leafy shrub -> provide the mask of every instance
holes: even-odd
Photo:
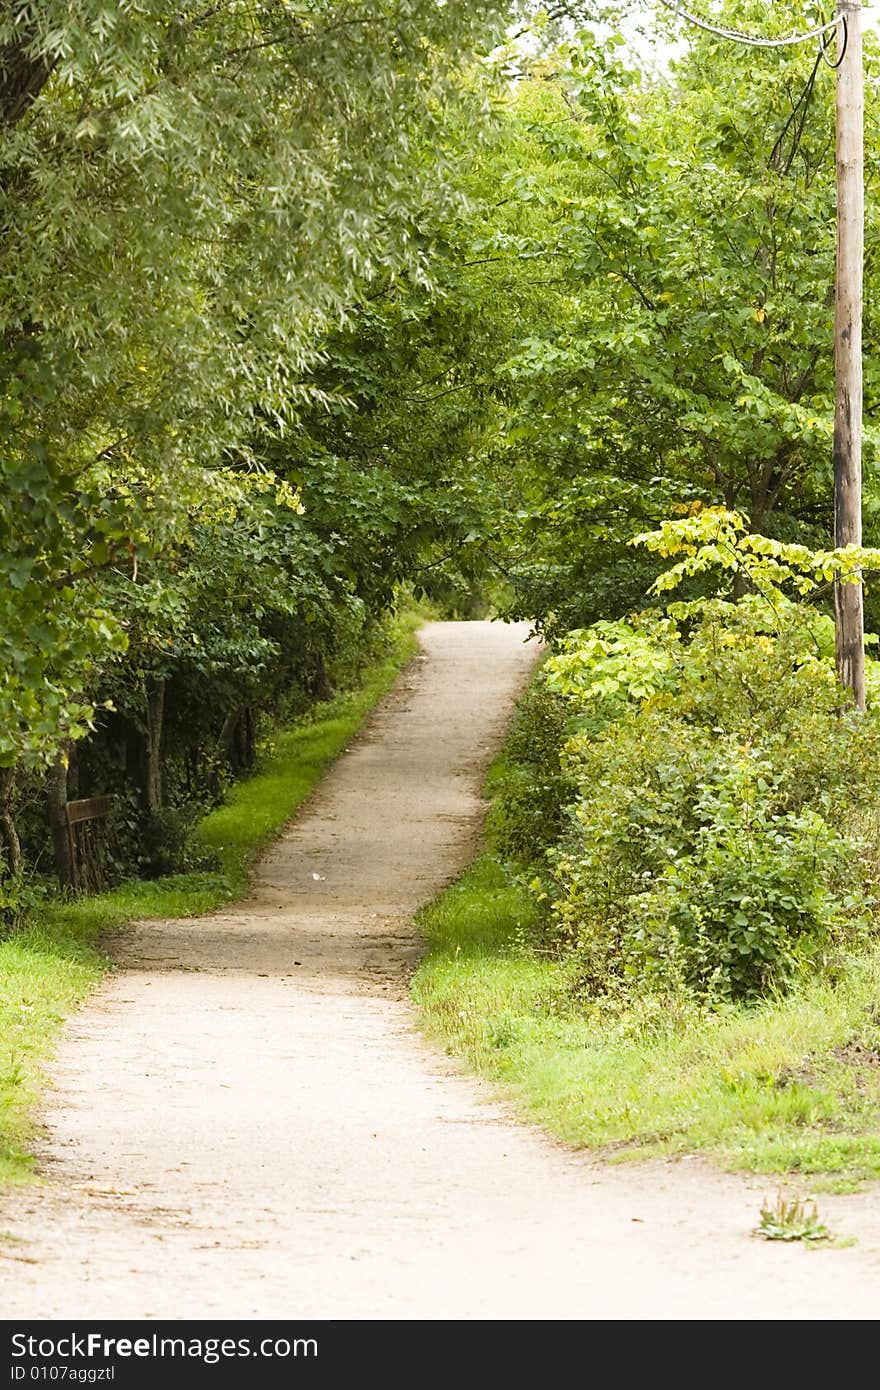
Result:
[[[561,697],[549,690],[540,675],[522,698],[507,745],[505,758],[495,774],[494,797],[489,823],[489,832],[497,851],[502,857],[535,867],[543,862],[547,849],[558,841],[567,822],[566,809],[578,789],[575,779],[562,765],[563,747],[570,732],[567,709]]]
[[[41,905],[44,895],[39,886],[22,873],[1,872],[0,877],[0,940],[15,930],[28,913]]]
[[[143,817],[141,822],[139,863],[142,877],[153,878],[194,870],[217,868],[215,858],[193,848],[193,836],[199,808],[192,806],[160,808]]]
[[[869,920],[879,849],[875,808],[880,794],[880,721],[848,710],[830,660],[828,621],[783,602],[782,609],[754,597],[743,603],[701,602],[666,618],[641,615],[633,624],[603,624],[599,632],[572,637],[562,653],[548,662],[546,681],[577,715],[580,729],[567,743],[563,763],[579,787],[553,861],[552,884],[542,886],[555,940],[570,951],[575,990],[593,996],[637,984],[641,990],[686,990],[702,998],[742,999],[788,983],[802,968],[822,966]]]
[[[662,989],[680,986],[718,998],[741,998],[787,982],[803,964],[818,962],[865,917],[866,887],[847,897],[842,876],[851,872],[858,847],[853,838],[841,834],[814,808],[787,809],[787,780],[764,755],[732,736],[701,729],[663,711],[641,711],[611,727],[579,756],[582,785],[570,830],[555,856],[552,918],[555,928],[576,956],[574,974],[578,989],[600,994],[614,979]]]

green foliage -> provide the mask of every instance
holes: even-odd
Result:
[[[4,302],[0,319],[0,766],[14,766],[26,859],[47,863],[48,827],[35,811],[48,765],[69,761],[68,795],[114,794],[114,873],[187,866],[179,818],[215,804],[233,778],[251,769],[258,724],[302,711],[357,671],[405,582],[465,610],[479,599],[486,522],[475,455],[493,402],[470,379],[484,376],[497,320],[462,275],[474,219],[464,187],[489,130],[490,69],[473,61],[499,34],[507,7],[390,0],[356,15],[346,3],[250,4],[118,5],[14,2],[0,18]]]
[[[584,728],[586,720],[597,730],[634,702],[644,701],[664,690],[674,689],[679,675],[678,630],[673,620],[655,615],[636,615],[628,621],[600,621],[588,629],[574,629],[560,639],[546,665],[545,682],[548,689],[576,706],[578,724]]]
[[[658,530],[636,536],[630,543],[643,546],[665,558],[682,555],[683,559],[665,570],[653,583],[652,592],[659,594],[676,589],[687,579],[714,572],[729,573],[768,598],[776,596],[788,585],[801,597],[813,593],[821,584],[861,582],[863,574],[880,570],[880,550],[853,545],[833,550],[814,550],[804,545],[781,542],[751,531],[744,517],[720,507],[706,508],[694,503],[686,517],[664,521]]]
[[[867,937],[829,971],[800,975],[786,995],[776,991],[746,1003],[707,1003],[687,994],[641,992],[599,1002],[572,996],[567,956],[548,950],[533,896],[499,859],[491,834],[487,853],[418,917],[430,948],[413,981],[413,996],[425,1030],[454,1056],[504,1088],[518,1112],[567,1144],[594,1150],[614,1163],[650,1155],[706,1155],[725,1166],[755,1172],[829,1175],[822,1182],[847,1190],[880,1174],[880,1039],[877,1001],[880,990],[880,953]],[[503,797],[504,780],[490,782]]]
[[[862,892],[847,893],[848,865],[861,846],[833,829],[812,807],[790,810],[790,781],[760,751],[742,746],[742,735],[714,735],[680,718],[647,711],[613,725],[577,758],[582,790],[576,808],[576,823],[553,858],[553,923],[571,947],[574,988],[589,997],[622,988],[673,993],[682,988],[713,999],[749,997],[789,983],[802,968],[823,964],[827,954],[863,923],[866,906]],[[786,767],[792,781],[803,769]]]
[[[335,0],[304,4],[158,4],[13,0],[0,16],[3,87],[0,103],[3,304],[0,313],[0,594],[0,765],[44,765],[87,730],[94,713],[94,683],[144,615],[138,596],[116,580],[169,548],[198,552],[205,501],[235,501],[266,443],[297,429],[303,411],[342,403],[309,377],[330,335],[351,319],[377,281],[429,288],[432,232],[461,207],[460,193],[444,150],[448,131],[466,110],[475,135],[483,122],[482,99],[461,75],[476,47],[493,39],[503,7],[388,0],[358,14]],[[161,597],[154,581],[152,595],[170,620],[180,595]]]
[[[493,798],[489,814],[488,830],[494,846],[503,858],[531,866],[542,863],[548,849],[559,840],[565,824],[565,811],[576,790],[576,783],[562,765],[562,750],[570,726],[564,702],[550,688],[546,681],[536,680],[521,699],[503,758],[496,764],[490,777],[489,788]]]
[[[195,808],[179,808],[163,807],[139,822],[138,867],[145,878],[158,878],[191,868],[217,866],[203,863],[194,863],[191,844],[196,815]]]
[[[827,549],[831,530],[831,439],[833,412],[834,161],[827,156],[834,127],[834,79],[823,67],[797,113],[816,56],[808,45],[752,53],[746,76],[739,49],[684,27],[681,59],[659,70],[587,29],[537,56],[506,107],[506,157],[496,159],[500,193],[483,232],[482,249],[498,287],[521,304],[522,331],[511,331],[497,377],[506,387],[497,455],[515,500],[494,550],[510,579],[507,607],[551,637],[641,608],[657,568],[653,554],[626,549],[634,534],[652,531],[679,501],[740,510],[765,538]],[[879,444],[871,425],[878,388],[877,266],[869,256],[866,274],[866,545],[876,544],[877,499],[871,463]],[[774,24],[770,9],[730,3],[714,10],[765,31]],[[868,125],[877,120],[876,47],[868,45]],[[866,172],[868,219],[876,218],[878,162],[869,151]],[[810,21],[812,7],[800,3],[786,8],[787,22]],[[702,592],[698,574],[687,594]]]
[[[551,934],[568,960],[572,988],[585,1002],[603,996],[609,1001],[641,991],[658,995],[692,994],[712,1000],[748,998],[789,985],[805,970],[832,967],[843,947],[869,923],[876,879],[879,730],[878,718],[849,712],[832,668],[830,620],[777,597],[772,603],[756,594],[736,604],[710,599],[573,634],[545,664],[540,681],[568,705],[570,721],[562,767],[578,787],[567,827],[535,884],[548,911]]]

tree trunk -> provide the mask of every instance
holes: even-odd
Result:
[[[0,768],[0,854],[3,862],[0,871],[5,876],[13,877],[20,872],[22,865],[21,847],[14,819],[12,804],[17,774],[15,766]]]
[[[323,652],[317,648],[308,648],[307,653],[307,664],[306,689],[311,698],[320,702],[328,702],[334,698],[335,693],[330,683],[325,664]]]
[[[765,508],[766,497],[760,488],[756,486],[755,479],[750,479],[750,497],[751,501],[750,514],[748,518],[748,531],[753,534],[761,534],[766,513]],[[755,593],[755,585],[744,570],[738,568],[733,575],[732,589],[734,601],[738,601],[748,594]]]
[[[733,599],[737,602],[748,594],[754,592],[754,586],[748,575],[741,568],[734,572],[733,576],[732,593]]]
[[[222,758],[230,759],[235,729],[240,716],[240,707],[234,707],[226,716],[217,739],[215,756],[218,760]]]
[[[253,769],[256,757],[256,717],[252,704],[246,704],[241,710],[235,725],[231,748],[233,769],[240,773]]]
[[[68,791],[67,779],[68,771],[68,751],[65,747],[49,773],[47,783],[48,817],[52,834],[56,871],[60,884],[74,891],[79,891],[79,880],[75,844],[67,813]]]
[[[34,56],[28,52],[34,36],[29,26],[23,26],[20,39],[16,43],[0,46],[0,123],[8,127],[13,125],[22,118],[47,82],[54,67],[54,61],[43,56]]]
[[[140,788],[142,792],[145,785],[145,741],[139,725],[126,715],[121,720],[123,750],[125,774],[126,780],[134,787]]]
[[[67,785],[67,799],[71,801],[76,800],[80,794],[80,770],[77,744],[72,742],[68,744]]]
[[[219,764],[224,760],[235,773],[247,772],[253,767],[256,760],[256,736],[257,724],[256,715],[253,705],[248,703],[234,708],[226,716],[216,742],[213,765],[215,773],[219,770]],[[216,790],[216,775],[214,781]]]
[[[165,696],[165,681],[159,679],[148,682],[146,689],[147,730],[145,744],[145,764],[144,797],[146,809],[152,814],[158,812],[162,807],[161,746],[164,716]]]

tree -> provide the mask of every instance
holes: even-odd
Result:
[[[755,528],[821,543],[830,527],[833,412],[833,302],[834,244],[833,83],[811,73],[815,54],[799,49],[761,53],[744,81],[737,54],[723,44],[701,37],[672,73],[650,79],[620,59],[619,51],[586,35],[541,61],[512,104],[511,114],[530,150],[526,174],[511,178],[507,188],[524,208],[518,230],[497,226],[489,248],[512,268],[541,265],[556,287],[546,300],[549,310],[512,354],[507,370],[522,394],[509,437],[533,500],[512,538],[523,613],[555,614],[564,627],[600,615],[613,589],[626,602],[651,573],[634,574],[621,543],[644,522],[667,513],[672,501],[700,500],[743,508]],[[876,368],[865,378],[869,416],[877,390]],[[876,338],[876,315],[866,320],[867,361]]]
[[[375,272],[427,279],[422,213],[456,198],[440,149],[447,105],[464,96],[456,67],[472,43],[490,33],[497,11],[417,0],[355,12],[345,4],[253,4],[108,6],[97,0],[75,7],[18,0],[0,20],[4,73],[0,104],[6,127],[0,175],[4,234],[0,363],[4,452],[3,578],[16,594],[2,615],[8,703],[3,715],[2,759],[49,756],[53,740],[78,731],[82,663],[107,644],[112,626],[89,582],[95,572],[150,537],[172,535],[218,462],[245,454],[256,432],[288,427],[311,392],[302,379],[327,327],[349,313]],[[43,680],[58,691],[57,703],[43,701]],[[418,130],[420,159],[409,155]]]
[[[258,465],[259,441],[295,429],[302,409],[322,397],[307,377],[327,335],[349,317],[376,276],[428,284],[430,272],[424,227],[458,202],[458,192],[444,153],[444,130],[463,104],[479,122],[482,100],[460,75],[475,45],[490,42],[505,7],[390,0],[356,10],[344,0],[231,0],[227,3],[108,5],[102,0],[13,0],[0,14],[0,203],[4,292],[0,313],[0,430],[3,478],[0,521],[0,767],[47,765],[90,725],[101,664],[126,644],[128,620],[120,588],[100,582],[105,574],[185,545],[191,516],[209,499],[234,503],[241,495],[237,477]]]

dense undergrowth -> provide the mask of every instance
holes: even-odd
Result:
[[[313,790],[329,763],[340,753],[416,649],[415,632],[426,613],[409,607],[384,632],[358,682],[329,702],[317,706],[290,727],[276,730],[263,744],[255,774],[232,788],[223,804],[202,819],[195,832],[198,847],[213,858],[217,868],[124,883],[112,891],[89,898],[46,900],[35,905],[24,923],[0,944],[0,1182],[24,1179],[31,1171],[30,1140],[41,1065],[52,1044],[58,1024],[97,982],[110,963],[100,950],[101,934],[129,920],[198,915],[244,893],[250,864]]]

